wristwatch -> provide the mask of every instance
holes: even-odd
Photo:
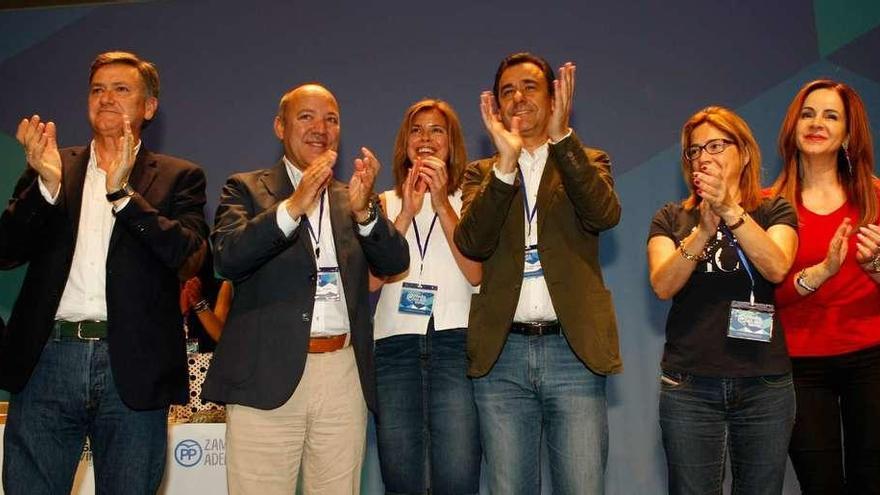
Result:
[[[369,213],[367,218],[362,222],[355,220],[357,224],[364,227],[368,226],[371,222],[375,221],[378,216],[378,209],[376,203],[371,199],[368,204],[368,209]]]
[[[876,255],[875,255],[869,263],[870,268],[873,273],[880,273],[880,254]]]
[[[134,193],[134,191],[126,181],[119,190],[106,194],[106,199],[110,202],[114,202],[123,198],[132,196]]]

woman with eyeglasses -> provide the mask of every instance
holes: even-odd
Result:
[[[784,165],[772,191],[796,205],[801,240],[791,272],[777,289],[777,299],[792,361],[797,399],[797,416],[789,452],[804,494],[880,494],[880,229],[878,225],[880,183],[875,175],[871,130],[862,100],[849,85],[831,80],[815,80],[802,87],[789,106],[779,136],[778,147]]]
[[[375,316],[374,329],[378,403],[377,437],[379,458],[386,493],[426,494],[475,494],[479,492],[481,453],[478,420],[471,381],[467,378],[466,332],[471,296],[482,277],[481,265],[464,257],[452,241],[461,208],[461,191],[459,187],[466,163],[466,152],[459,119],[450,105],[441,100],[424,99],[407,108],[395,141],[392,167],[396,187],[381,194],[381,203],[386,214],[409,242],[411,263],[408,271],[393,280],[381,280],[371,277],[371,290],[382,289]]]
[[[726,453],[731,457],[733,493],[780,494],[783,488],[788,443],[794,418],[795,400],[784,335],[774,311],[774,284],[782,281],[788,271],[797,248],[796,215],[786,199],[763,199],[760,187],[761,152],[747,124],[730,109],[714,106],[696,112],[684,125],[681,135],[683,176],[691,193],[685,201],[667,204],[656,213],[651,223],[647,250],[651,286],[660,299],[673,299],[666,325],[666,341],[662,363],[659,417],[668,469],[669,494],[696,494],[721,493]]]

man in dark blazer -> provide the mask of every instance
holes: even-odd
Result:
[[[340,130],[338,103],[332,93],[318,84],[306,84],[289,91],[281,100],[274,127],[284,149],[284,157],[272,168],[233,175],[224,186],[212,236],[216,268],[221,276],[234,281],[235,293],[228,319],[203,388],[203,397],[227,403],[227,471],[229,494],[293,494],[301,465],[305,494],[359,494],[360,470],[365,446],[366,408],[375,406],[371,311],[368,299],[368,269],[379,277],[400,273],[410,265],[406,242],[379,212],[372,191],[379,163],[365,147],[348,186],[332,179]]]
[[[36,115],[20,123],[16,137],[23,145],[28,165],[0,222],[0,255],[5,265],[30,264],[6,330],[0,337],[0,386],[12,392],[4,441],[3,486],[7,494],[69,493],[86,436],[91,441],[98,492],[154,494],[162,480],[167,439],[167,405],[184,402],[187,395],[186,355],[178,305],[178,267],[206,239],[207,231],[203,214],[205,178],[200,168],[190,162],[149,152],[140,142],[141,126],[154,116],[158,105],[159,79],[155,66],[128,52],[108,52],[98,56],[91,66],[88,114],[94,137],[89,147],[57,149],[55,123],[42,121]]]
[[[499,154],[468,165],[463,184],[463,214],[454,239],[463,254],[484,262],[481,291],[473,296],[468,331],[469,375],[473,377],[491,493],[540,494],[540,454],[542,438],[547,442],[554,493],[603,493],[607,443],[605,375],[622,371],[611,297],[602,279],[598,255],[599,234],[619,221],[620,205],[613,186],[608,156],[602,151],[584,148],[568,124],[574,88],[574,64],[563,65],[557,80],[546,60],[526,52],[507,56],[496,73],[494,91],[481,95],[481,115]]]

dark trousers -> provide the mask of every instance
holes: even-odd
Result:
[[[803,493],[828,495],[843,494],[867,495],[880,493],[880,345],[871,348],[840,356],[792,359],[797,399],[797,417],[790,447],[790,455]]]

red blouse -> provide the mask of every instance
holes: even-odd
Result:
[[[802,296],[797,293],[794,287],[794,280],[803,268],[820,263],[826,256],[830,239],[845,217],[849,217],[854,225],[859,219],[859,210],[848,202],[837,210],[826,215],[817,214],[808,210],[801,204],[797,205],[799,224],[799,246],[793,266],[786,278],[776,289],[777,310],[784,329],[789,352],[792,357],[825,356],[839,355],[863,349],[880,344],[880,286],[858,264],[855,257],[857,240],[855,230],[850,237],[846,258],[839,272],[821,285],[815,293]]]

